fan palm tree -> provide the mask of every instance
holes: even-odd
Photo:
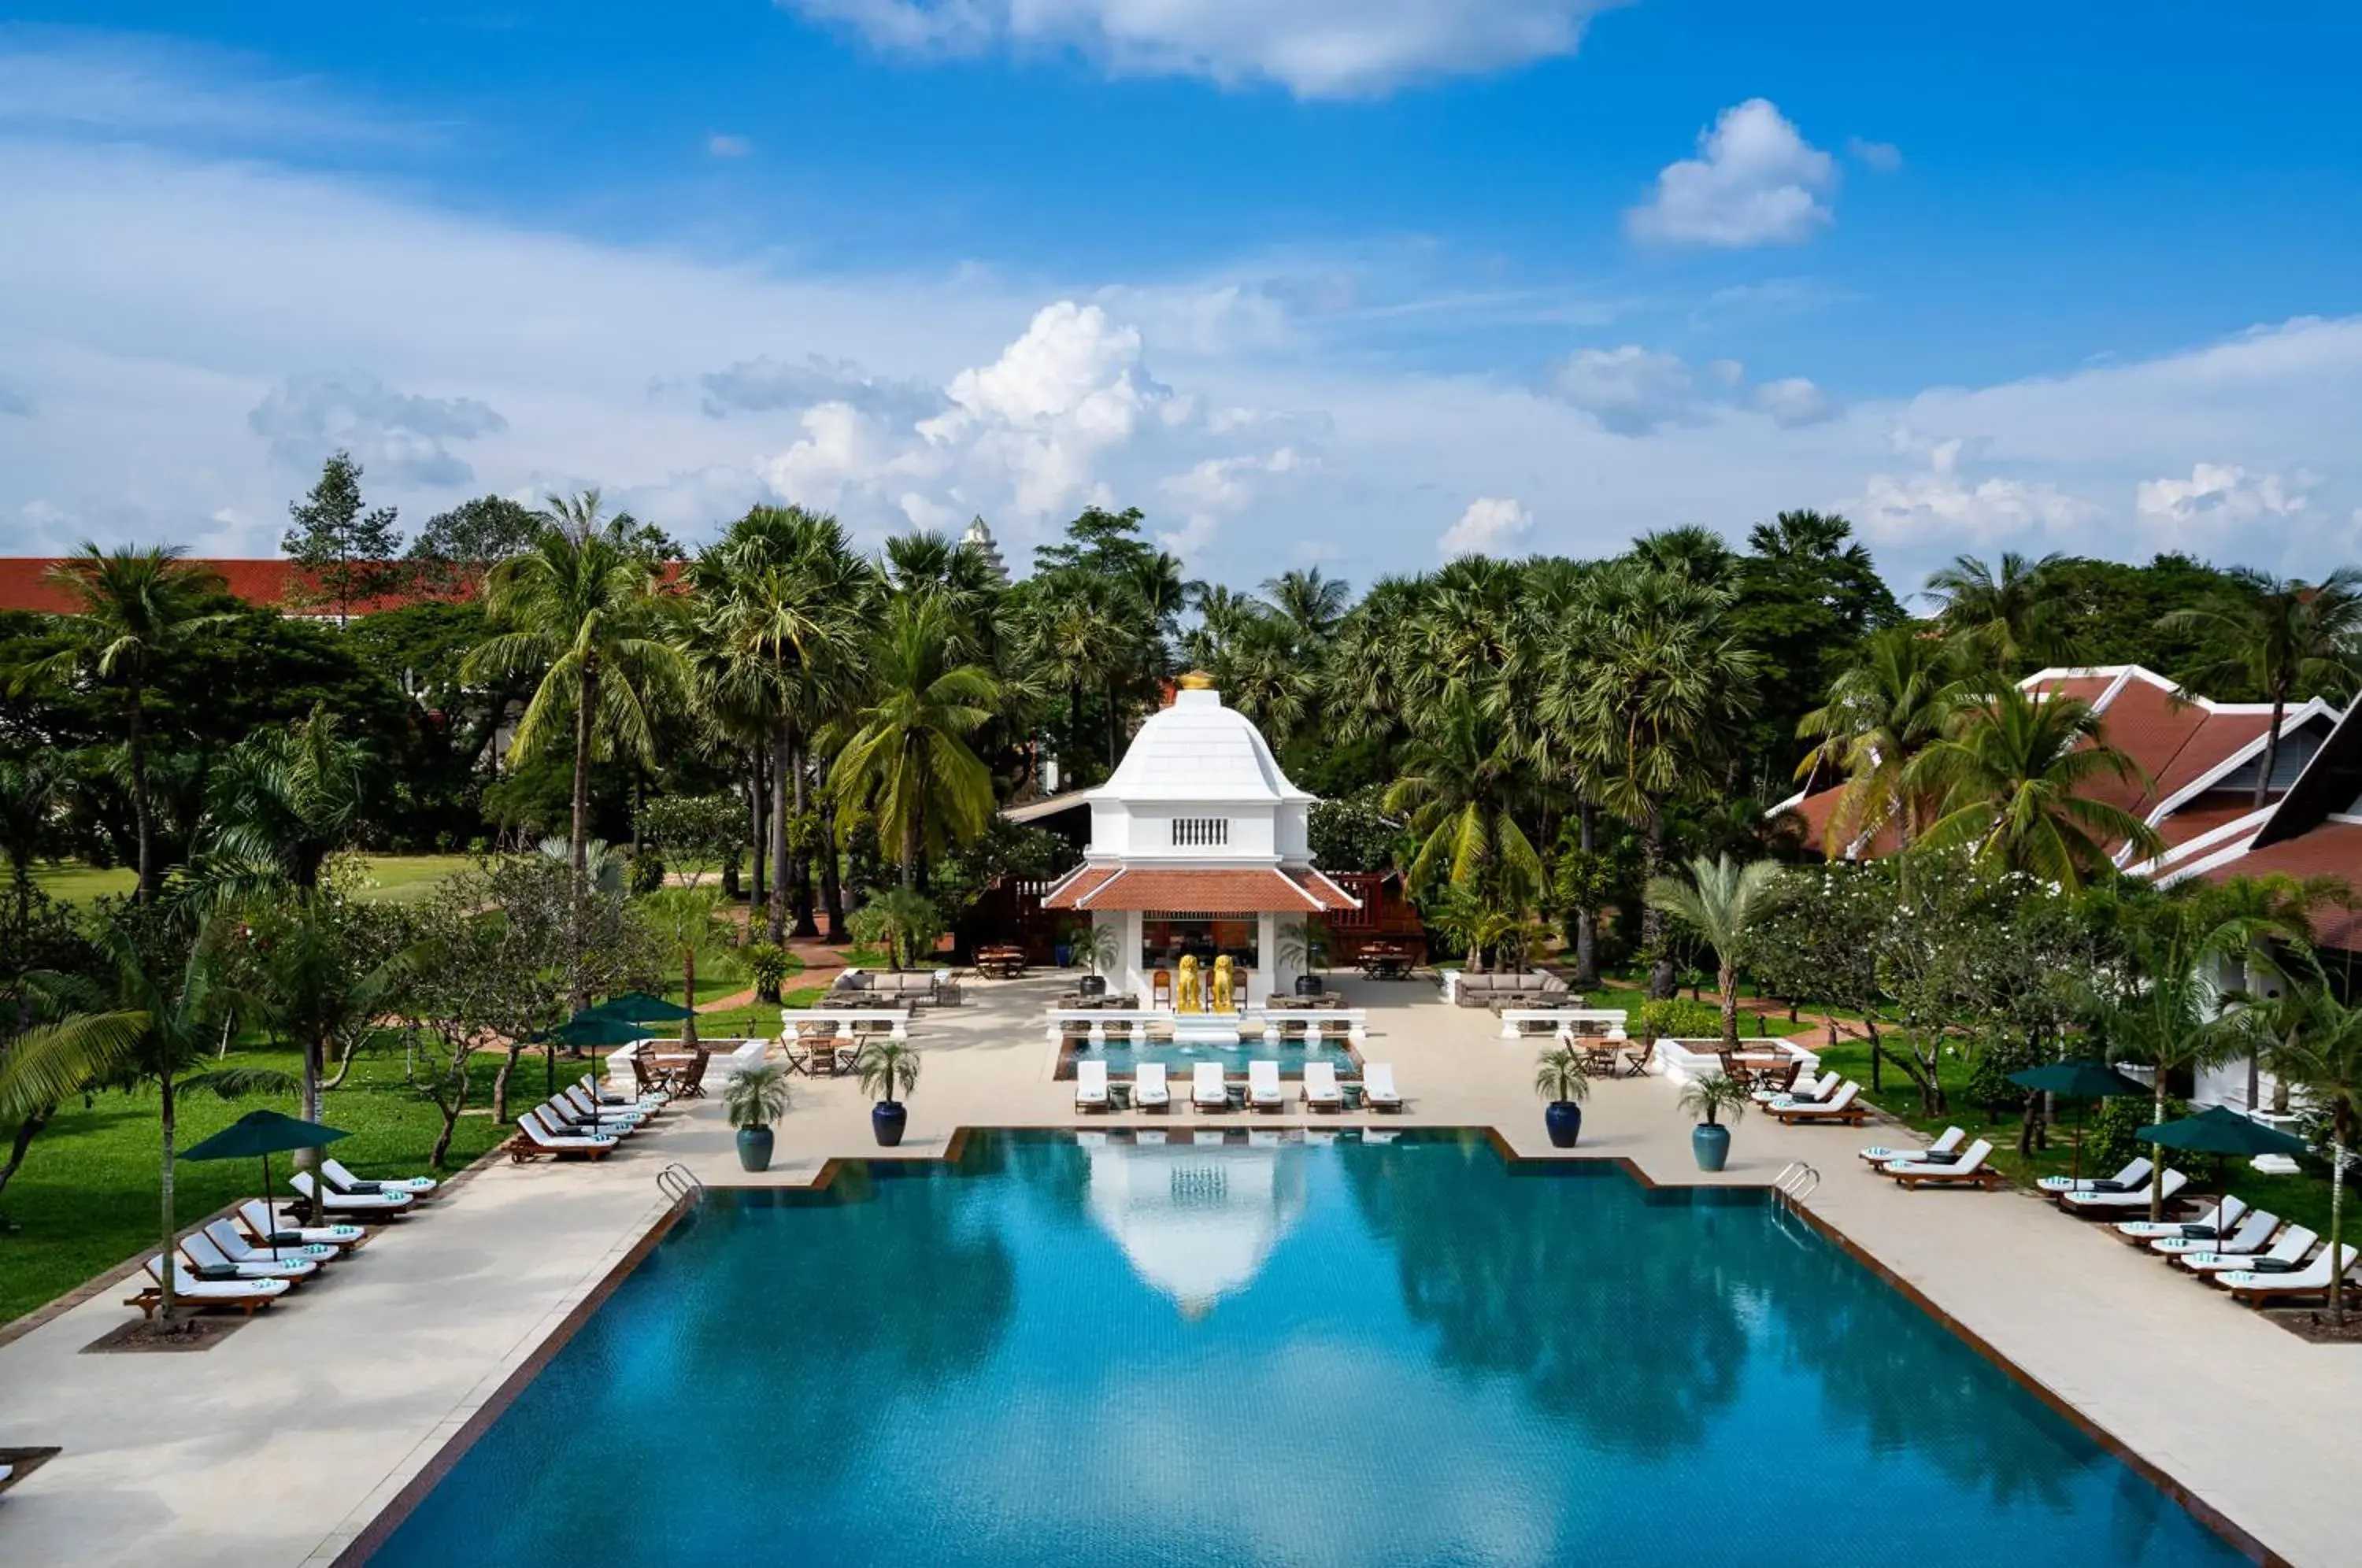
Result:
[[[1020,657],[1045,684],[1064,691],[1067,698],[1066,744],[1080,752],[1084,694],[1090,690],[1113,690],[1135,663],[1142,629],[1120,585],[1082,569],[1067,568],[1037,576],[1028,585],[1017,616]],[[1112,743],[1116,719],[1109,713],[1109,768],[1113,767]],[[1075,756],[1065,756],[1066,771],[1071,776]]]
[[[1228,645],[1209,667],[1228,703],[1254,723],[1276,745],[1284,745],[1309,718],[1318,681],[1291,624],[1267,610],[1243,619]]]
[[[174,1188],[179,1101],[183,1096],[205,1091],[227,1099],[253,1093],[287,1093],[296,1086],[286,1073],[212,1066],[217,1037],[233,1012],[232,998],[216,981],[217,959],[207,943],[200,939],[174,973],[152,973],[141,944],[121,922],[112,922],[94,933],[112,972],[111,991],[54,976],[56,990],[74,999],[65,1016],[20,1034],[0,1060],[0,1120],[11,1120],[96,1088],[154,1087],[160,1122],[160,1243],[166,1260],[173,1257],[178,1231]],[[172,1270],[161,1269],[160,1317],[169,1321],[175,1305]]]
[[[1317,567],[1289,570],[1261,583],[1261,591],[1293,628],[1299,650],[1313,654],[1326,646],[1351,603],[1351,585],[1343,580],[1326,577]]]
[[[1644,891],[1648,903],[1689,925],[1716,954],[1724,1047],[1728,1051],[1738,1049],[1738,966],[1751,926],[1767,902],[1767,892],[1782,869],[1776,862],[1762,859],[1741,865],[1727,854],[1714,859],[1699,856],[1690,863],[1687,879],[1661,875],[1650,879]]]
[[[869,812],[882,842],[897,845],[902,888],[915,889],[921,856],[939,856],[948,843],[969,844],[988,826],[995,802],[990,770],[970,747],[969,739],[990,717],[999,697],[999,683],[988,669],[956,661],[954,634],[943,608],[930,601],[898,598],[872,657],[873,683],[868,702],[850,719],[851,729],[829,777],[829,792],[840,804]]]
[[[525,553],[495,565],[487,579],[487,617],[492,624],[508,628],[476,648],[462,664],[463,679],[475,681],[541,670],[539,682],[520,720],[511,747],[513,756],[529,756],[554,744],[560,726],[571,722],[573,760],[569,846],[578,883],[587,879],[590,768],[601,751],[624,752],[653,764],[657,713],[680,686],[684,667],[678,652],[660,634],[663,617],[655,569],[596,523],[598,502],[595,491],[569,500],[552,499],[551,523]],[[578,978],[574,1005],[588,1002]]]
[[[1906,627],[1876,633],[1865,640],[1857,660],[1833,681],[1826,705],[1805,715],[1798,724],[1798,736],[1819,742],[1796,768],[1801,779],[1827,767],[1845,778],[1840,798],[1827,824],[1827,847],[1833,856],[1858,838],[1874,835],[1892,823],[1904,847],[1910,846],[1927,802],[1905,785],[1911,762],[1943,735],[1960,692],[1951,658],[1945,646]]]
[[[139,901],[152,902],[161,889],[163,869],[155,854],[155,825],[148,756],[147,700],[155,674],[195,635],[232,618],[211,606],[226,586],[213,569],[185,560],[182,547],[119,547],[110,552],[86,542],[77,553],[49,569],[48,580],[64,591],[77,605],[74,613],[56,619],[67,645],[56,654],[16,672],[11,688],[20,692],[36,685],[79,678],[113,687],[119,693],[126,761],[136,829]]]
[[[2362,568],[2344,567],[2313,585],[2242,566],[2228,571],[2229,585],[2205,603],[2167,613],[2158,623],[2161,629],[2195,631],[2206,635],[2218,652],[2213,660],[2190,674],[2191,685],[2220,687],[2240,679],[2260,691],[2272,709],[2251,802],[2255,810],[2264,807],[2279,756],[2286,706],[2300,691],[2312,691],[2342,701],[2362,682]]]
[[[2023,664],[2062,657],[2068,646],[2055,588],[2056,569],[2064,558],[2054,553],[2031,562],[2015,552],[2003,554],[1998,570],[1965,553],[1928,576],[1925,591],[1940,604],[1938,619],[1946,633],[2004,676],[2015,676]]]
[[[1904,769],[1904,788],[1938,799],[1940,814],[1919,839],[1928,851],[1966,845],[1981,863],[2029,874],[2072,889],[2112,868],[2111,843],[2125,845],[2136,862],[2162,853],[2158,834],[2136,815],[2090,792],[2102,780],[2138,781],[2143,773],[2133,758],[2101,740],[2101,716],[2081,701],[2059,693],[2038,697],[2005,684],[1958,710],[1944,738],[1924,748]]]

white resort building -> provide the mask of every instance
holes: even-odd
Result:
[[[1084,863],[1044,896],[1043,909],[1088,913],[1096,932],[1113,930],[1116,957],[1108,969],[1110,985],[1135,997],[1142,1009],[1218,1014],[1259,1007],[1305,969],[1305,923],[1311,915],[1360,908],[1358,901],[1317,869],[1308,846],[1308,812],[1316,799],[1289,781],[1261,733],[1244,716],[1224,705],[1208,676],[1181,677],[1173,702],[1145,722],[1109,781],[1087,793],[1092,828]]]

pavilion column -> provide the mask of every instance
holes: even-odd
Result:
[[[1258,954],[1255,971],[1250,986],[1249,1006],[1262,1006],[1268,1001],[1274,990],[1278,964],[1277,948],[1278,915],[1267,911],[1258,913]]]
[[[1138,1006],[1144,1007],[1151,1003],[1150,978],[1142,965],[1142,950],[1144,939],[1144,911],[1126,911],[1122,916],[1122,939],[1124,945],[1123,970],[1126,979],[1126,989],[1132,993]]]

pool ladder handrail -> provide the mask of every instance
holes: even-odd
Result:
[[[679,1161],[665,1165],[655,1179],[661,1191],[677,1206],[692,1205],[701,1201],[705,1190],[704,1183]]]
[[[1793,1203],[1801,1203],[1817,1186],[1821,1179],[1820,1173],[1812,1165],[1801,1160],[1792,1160],[1774,1179],[1773,1187]]]

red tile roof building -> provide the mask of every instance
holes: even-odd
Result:
[[[316,572],[284,558],[184,558],[188,565],[218,573],[230,595],[250,604],[277,609],[291,615],[333,619],[340,608],[322,591]],[[0,610],[72,613],[79,608],[73,596],[48,576],[61,558],[0,557]],[[356,616],[447,597],[439,591],[408,589],[357,599],[344,608],[346,613]]]

